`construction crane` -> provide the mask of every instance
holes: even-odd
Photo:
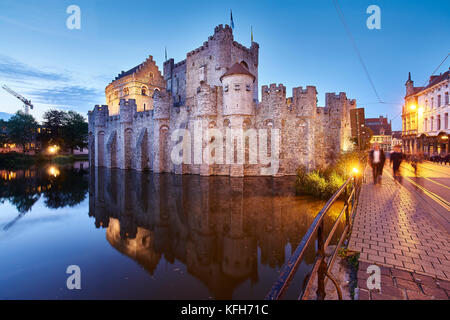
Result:
[[[2,88],[9,93],[14,96],[18,99],[22,101],[24,104],[25,113],[29,115],[29,111],[30,107],[32,109],[34,108],[32,102],[31,104],[31,100],[28,100],[21,95],[11,89],[5,85],[3,85]]]

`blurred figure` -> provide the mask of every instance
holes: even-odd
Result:
[[[418,174],[418,164],[422,161],[422,157],[418,154],[413,154],[410,160],[411,166],[413,167],[415,176],[419,175]]]
[[[402,181],[402,177],[399,171],[401,163],[404,158],[404,156],[402,152],[401,151],[400,146],[394,146],[394,151],[391,153],[390,158],[390,163],[392,166],[394,179],[398,180],[400,182]]]
[[[381,177],[383,169],[385,162],[385,156],[384,151],[380,148],[378,143],[374,143],[373,145],[373,149],[370,151],[369,156],[369,163],[372,168],[373,174],[373,178],[374,184],[380,183],[381,185]]]

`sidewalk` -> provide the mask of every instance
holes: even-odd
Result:
[[[360,252],[360,263],[358,275],[359,299],[448,299],[450,295],[450,233],[434,219],[427,206],[420,198],[395,181],[386,169],[383,175],[382,185],[373,185],[370,168],[365,171],[366,181],[362,187],[358,206],[349,243],[349,249]],[[367,291],[366,280],[368,276],[366,272],[367,267],[372,264],[382,266],[381,291]]]

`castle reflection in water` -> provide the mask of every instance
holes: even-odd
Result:
[[[253,283],[259,282],[258,267],[262,264],[273,270],[271,282],[276,280],[277,273],[286,260],[286,249],[289,243],[292,252],[296,247],[324,203],[295,195],[294,179],[290,177],[277,178],[265,177],[244,178],[216,177],[205,177],[190,175],[155,174],[97,168],[90,178],[89,215],[95,218],[96,228],[106,228],[106,238],[112,246],[138,263],[153,275],[162,258],[171,263],[177,260],[185,264],[189,273],[204,283],[216,298],[231,298],[235,287],[249,279]],[[314,247],[307,253],[306,264],[311,264],[314,258]]]

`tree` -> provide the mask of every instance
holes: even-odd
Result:
[[[8,136],[7,134],[7,130],[8,122],[2,119],[0,119],[0,146],[2,146],[7,143],[9,142]]]
[[[373,131],[368,127],[364,127],[366,128],[361,132],[361,150],[366,150],[370,149],[371,145],[371,140],[373,135]]]
[[[88,147],[88,124],[85,119],[82,115],[74,111],[68,111],[66,114],[63,126],[63,135],[64,145],[71,150],[72,155],[76,147],[80,149]]]
[[[43,125],[46,129],[46,133],[44,136],[44,141],[47,145],[51,144],[62,145],[64,141],[62,137],[63,127],[65,123],[66,119],[66,112],[57,110],[50,110],[45,112],[43,116],[44,122],[43,120]]]
[[[26,144],[33,142],[34,137],[35,137],[38,124],[32,115],[26,114],[22,111],[18,111],[13,117],[11,117],[7,124],[7,130],[9,138],[12,142],[23,147],[23,152],[25,152]]]

